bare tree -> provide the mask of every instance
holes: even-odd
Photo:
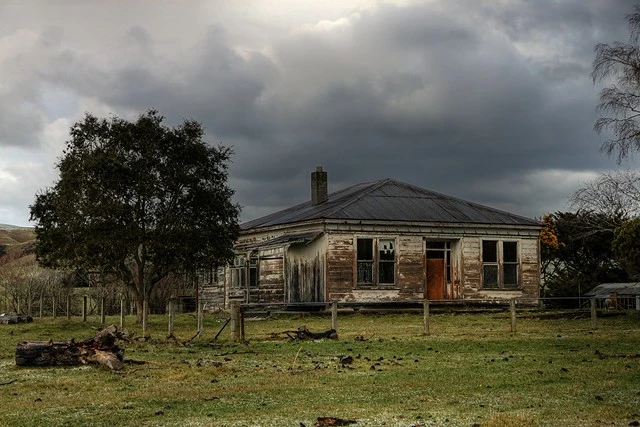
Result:
[[[605,141],[602,146],[602,150],[610,155],[617,152],[619,162],[633,152],[640,151],[640,49],[638,42],[640,35],[640,7],[636,7],[634,11],[626,16],[630,33],[629,43],[615,42],[610,44],[602,43],[596,45],[592,71],[591,76],[594,82],[604,80],[613,79],[614,83],[600,92],[600,100],[597,109],[606,115],[598,119],[593,128],[599,133],[608,130],[613,132],[613,137]]]
[[[592,232],[608,231],[615,231],[622,222],[630,218],[640,216],[640,171],[629,169],[622,169],[612,172],[602,173],[591,181],[587,182],[570,197],[570,208],[577,213],[596,214],[598,216],[588,215],[584,218],[591,218],[595,220],[591,227]]]

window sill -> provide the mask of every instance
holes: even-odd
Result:
[[[395,285],[357,285],[355,289],[353,290],[400,290],[400,288]]]

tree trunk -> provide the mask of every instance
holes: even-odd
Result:
[[[114,324],[100,331],[95,337],[77,343],[72,339],[66,342],[40,341],[19,343],[16,348],[16,366],[71,366],[83,364],[101,364],[112,370],[119,370],[123,368],[124,349],[115,345],[116,339],[122,339],[123,335],[117,329]]]

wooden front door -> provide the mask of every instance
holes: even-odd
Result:
[[[440,300],[444,299],[445,283],[445,262],[444,258],[426,258],[426,276],[427,298],[430,300]]]

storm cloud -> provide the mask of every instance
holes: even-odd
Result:
[[[232,146],[235,152],[230,178],[245,220],[309,199],[309,173],[319,164],[329,172],[330,191],[359,182],[389,177],[535,218],[548,211],[565,208],[566,197],[598,171],[615,168],[615,162],[598,151],[603,139],[592,131],[599,88],[589,78],[595,43],[627,39],[624,14],[631,12],[635,3],[621,0],[443,1],[335,2],[257,2],[188,2],[189,7],[167,2],[92,3],[77,7],[50,6],[46,1],[4,5],[0,17],[0,223],[27,224],[28,206],[37,190],[50,185],[56,177],[53,166],[66,138],[63,130],[86,112],[132,117],[151,108],[159,110],[172,125],[188,117],[204,123],[210,143]]]

